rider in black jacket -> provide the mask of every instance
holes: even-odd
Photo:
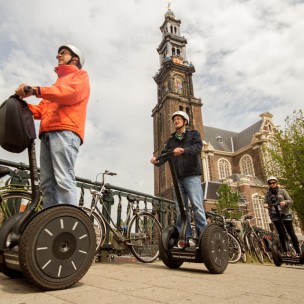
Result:
[[[195,246],[195,241],[192,236],[190,221],[190,216],[188,206],[188,199],[190,201],[194,215],[197,236],[198,237],[206,224],[206,218],[203,206],[203,192],[200,177],[202,173],[201,155],[202,145],[201,137],[198,131],[185,129],[189,122],[189,116],[184,111],[177,111],[172,116],[173,123],[176,130],[167,141],[166,143],[164,152],[169,150],[173,152],[174,157],[172,159],[176,171],[179,184],[183,197],[187,214],[188,222],[186,236],[189,240],[191,246]],[[168,159],[168,157],[163,157],[158,160],[154,157],[151,159],[151,163],[157,166],[164,164]],[[176,225],[180,231],[181,221],[180,213],[178,213]],[[179,211],[177,203],[175,208]]]

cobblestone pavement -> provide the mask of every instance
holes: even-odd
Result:
[[[31,286],[24,280],[11,280],[0,273],[0,304],[7,304],[96,304],[110,303],[115,304],[138,303],[142,304],[161,303],[207,303],[229,303],[233,304],[242,303],[274,304],[304,303],[304,266],[288,266],[276,267],[272,265],[244,264],[240,263],[234,264],[229,264],[225,272],[220,275],[214,275],[209,273],[203,264],[185,263],[178,270],[171,270],[165,267],[161,261],[157,261],[151,264],[144,264],[137,262],[132,258],[122,259],[117,258],[110,262],[93,264],[86,275],[70,289],[47,292],[43,292]]]

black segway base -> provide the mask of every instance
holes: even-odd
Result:
[[[288,254],[284,252],[283,251],[279,242],[279,240],[275,240],[272,245],[271,251],[272,249],[272,255],[274,263],[277,267],[279,267],[284,263],[288,264],[299,265],[304,264],[304,253],[303,248],[304,250],[304,246],[303,244],[301,250],[302,254],[300,256],[296,256],[293,254]]]
[[[27,280],[32,284],[43,290],[55,290],[68,288],[80,280],[87,271],[91,265],[95,254],[95,244],[96,240],[95,233],[93,226],[86,214],[77,207],[65,205],[61,205],[46,209],[38,213],[29,223],[22,234],[19,247],[19,261],[22,272]]]
[[[196,248],[185,247],[184,249],[179,249],[176,244],[179,239],[179,234],[176,226],[172,225],[168,226],[163,230],[159,249],[160,253],[160,258],[167,267],[173,269],[179,268],[184,262],[205,263],[205,265],[209,271],[214,274],[219,274],[224,272],[228,264],[229,256],[228,243],[227,236],[219,226],[214,224],[208,224],[200,235],[199,244]]]

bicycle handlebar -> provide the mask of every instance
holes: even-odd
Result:
[[[96,182],[97,184],[97,179],[99,175],[102,175],[102,183],[101,181],[102,186],[104,185],[105,181],[105,180],[104,176],[106,175],[113,176],[117,175],[116,173],[108,171],[109,170],[105,170],[102,174],[101,172],[96,175]]]
[[[117,175],[117,173],[111,172],[107,170],[104,170],[106,171],[102,174],[107,175],[113,176]]]

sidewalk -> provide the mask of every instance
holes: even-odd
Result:
[[[151,264],[142,264],[131,258],[123,259],[116,258],[111,262],[93,264],[87,274],[76,284],[71,289],[48,292],[43,292],[30,286],[23,280],[12,280],[0,273],[0,304],[101,304],[105,303],[118,304],[128,304],[138,303],[142,304],[161,303],[197,303],[211,304],[227,303],[236,304],[240,303],[279,304],[304,303],[304,266],[288,266],[276,267],[272,265],[241,264],[243,263],[229,264],[223,275],[213,275],[209,273],[203,264],[185,263],[177,270],[171,270],[165,267],[160,260]]]

